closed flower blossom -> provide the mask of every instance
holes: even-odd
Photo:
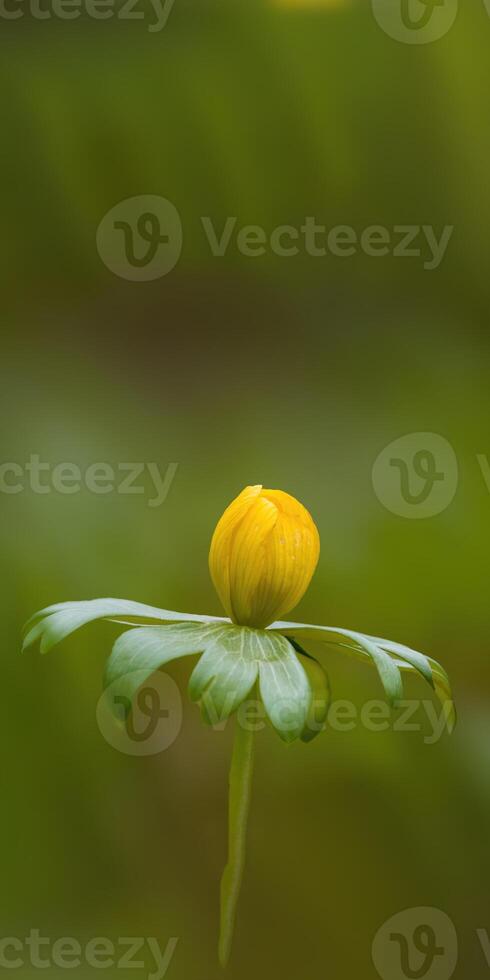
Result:
[[[246,487],[225,511],[218,523],[212,539],[209,558],[210,573],[217,592],[226,611],[234,623],[263,629],[296,606],[308,587],[318,562],[320,547],[318,531],[307,509],[293,497],[280,490],[267,490],[258,485]]]

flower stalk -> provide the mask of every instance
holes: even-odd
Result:
[[[229,778],[228,831],[228,860],[221,879],[221,902],[220,931],[218,955],[221,966],[226,968],[230,955],[238,900],[242,882],[245,862],[247,826],[250,806],[254,756],[254,732],[251,726],[242,725],[237,717],[235,724],[234,740]]]

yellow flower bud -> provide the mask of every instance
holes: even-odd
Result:
[[[264,628],[294,608],[305,593],[317,565],[320,547],[319,534],[310,514],[300,502],[283,491],[266,489],[258,485],[246,487],[228,507],[217,524],[210,547],[209,562],[211,577],[225,610],[235,623],[260,628]]]

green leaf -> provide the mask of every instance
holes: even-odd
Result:
[[[179,657],[202,653],[210,639],[210,635],[217,627],[188,623],[162,626],[135,627],[122,634],[115,643],[106,665],[104,680],[104,688],[110,688],[111,704],[114,711],[116,704],[126,701],[130,706],[138,689],[156,670]]]
[[[281,633],[300,637],[304,634],[311,639],[333,643],[338,646],[344,646],[353,651],[363,659],[371,660],[376,667],[389,702],[392,706],[403,697],[403,687],[398,663],[371,638],[358,632],[344,629],[293,623],[278,622],[272,624],[269,630],[277,630]]]
[[[377,669],[388,700],[391,706],[395,706],[397,702],[403,699],[403,687],[401,675],[398,665],[395,662],[386,652],[373,641],[363,634],[358,634],[353,632],[345,631],[346,635],[350,636],[358,642],[360,646],[369,653]]]
[[[446,713],[449,733],[453,732],[456,722],[456,712],[448,676],[443,667],[433,659],[400,643],[380,638],[374,638],[376,643],[393,655],[407,662],[426,679],[435,692]]]
[[[258,672],[258,663],[247,649],[247,640],[250,644],[249,630],[244,629],[228,628],[213,636],[212,645],[208,647],[193,671],[189,684],[189,695],[192,701],[200,701],[203,720],[210,725],[216,724],[228,718],[248,696],[256,681]]]
[[[311,690],[307,675],[290,643],[280,635],[247,627],[227,626],[219,634],[214,634],[212,643],[205,652],[196,667],[190,680],[189,693],[192,700],[201,702],[204,720],[212,724],[229,716],[249,694],[258,677],[260,693],[268,716],[274,728],[285,741],[291,741],[301,736],[311,698]]]
[[[257,643],[260,651],[259,668],[259,684],[261,696],[268,716],[273,726],[284,741],[290,742],[301,736],[304,730],[311,701],[311,689],[307,674],[290,643],[282,635],[264,631],[257,635]]]
[[[125,624],[175,622],[204,623],[225,623],[230,621],[224,619],[176,612],[146,605],[128,600],[105,598],[84,601],[60,603],[48,607],[36,613],[26,625],[27,634],[23,644],[23,650],[39,639],[41,653],[45,653],[80,627],[93,621],[103,619]]]
[[[270,720],[283,739],[289,741],[301,735],[311,698],[310,682],[290,643],[283,636],[266,631],[236,626],[226,619],[174,612],[131,601],[108,598],[55,604],[37,613],[27,624],[23,649],[40,640],[41,653],[45,653],[77,629],[96,620],[107,620],[134,627],[117,639],[107,665],[105,676],[106,687],[115,683],[121,699],[131,702],[146,677],[166,663],[178,657],[199,653],[203,654],[191,678],[190,693],[192,699],[200,701],[204,719],[211,723],[227,718],[248,695],[258,677],[261,695]]]
[[[378,645],[391,654],[395,655],[400,659],[411,665],[416,671],[420,673],[429,684],[434,688],[434,680],[429,659],[423,654],[399,643],[376,637],[368,637]]]
[[[343,648],[352,656],[358,659],[372,663],[371,656],[351,638],[346,638],[344,630],[326,626],[277,621],[268,627],[269,631],[277,632],[288,637],[298,638],[302,642],[307,639]]]
[[[435,691],[446,713],[448,729],[451,734],[456,724],[457,718],[456,708],[453,699],[448,675],[442,666],[431,658],[429,659],[433,674]]]
[[[306,743],[312,741],[324,728],[327,717],[331,699],[331,693],[328,675],[320,663],[305,652],[298,652],[298,658],[307,675],[311,691],[311,696],[304,727],[301,736],[301,740]]]
[[[386,673],[386,662],[378,655],[388,654],[398,671],[410,671],[419,673],[432,687],[444,708],[447,717],[448,729],[452,731],[456,722],[456,713],[448,677],[443,667],[433,659],[400,643],[343,629],[287,622],[275,622],[269,629],[295,637],[312,639],[338,647],[363,660],[371,660],[382,674]],[[391,668],[387,668],[389,673],[388,683],[391,687],[391,679],[395,684],[395,691],[397,682]],[[375,655],[373,646],[378,651]]]

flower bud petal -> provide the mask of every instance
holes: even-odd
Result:
[[[294,498],[282,491],[263,489],[260,485],[246,488],[228,507],[218,523],[212,539],[209,560],[211,577],[222,602],[231,619],[236,623],[263,628],[293,608],[300,600],[309,585],[319,557],[319,538],[317,529],[308,511]]]

